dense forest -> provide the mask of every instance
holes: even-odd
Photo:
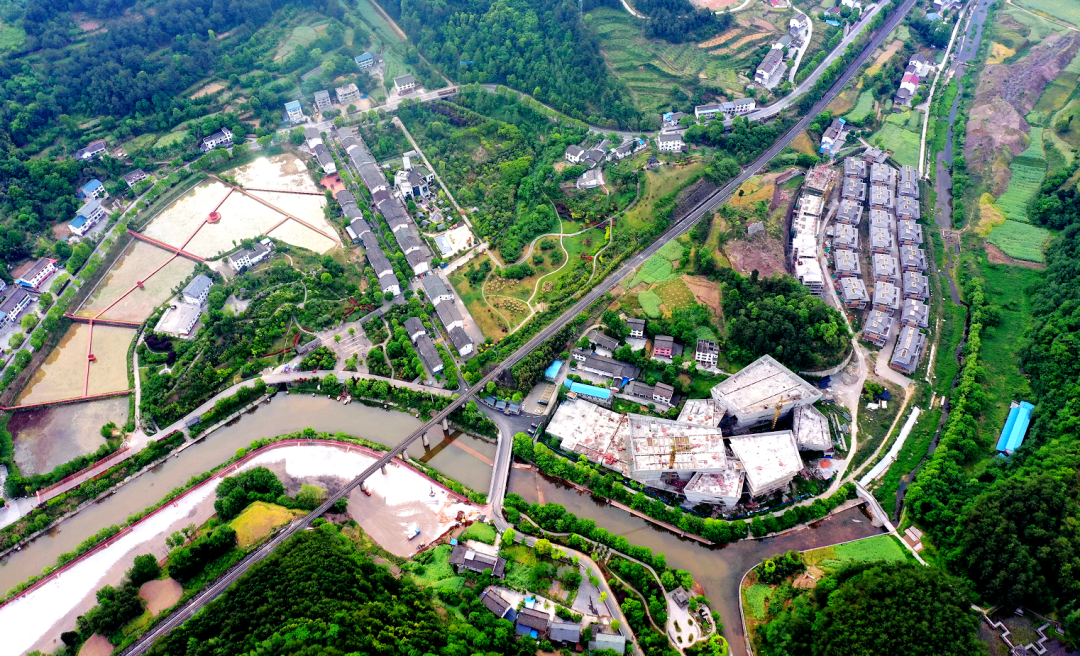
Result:
[[[377,565],[361,552],[331,524],[324,524],[314,531],[301,532],[253,568],[221,597],[154,645],[151,653],[172,655],[283,654],[439,654],[459,656],[482,653],[535,654],[537,642],[527,637],[515,641],[513,623],[498,619],[484,608],[473,589],[464,589],[451,603],[439,601],[440,614],[430,591],[416,587],[411,581],[395,579],[385,566]],[[445,606],[454,606],[448,614]]]
[[[723,269],[720,273],[724,315],[727,321],[727,355],[732,361],[747,363],[767,353],[794,370],[817,368],[837,364],[849,345],[849,333],[841,315],[822,300],[814,296],[790,275],[760,278],[756,270],[747,278],[730,269]]]
[[[596,38],[585,26],[576,0],[449,0],[434,2],[427,0],[387,0],[383,4],[428,59],[459,82],[501,83],[527,93],[560,111],[590,123],[613,127],[637,127],[639,115],[621,84],[608,72]]]
[[[853,654],[918,654],[922,656],[974,656],[984,653],[977,640],[978,621],[961,581],[937,569],[914,564],[863,564],[849,566],[818,581],[813,589],[789,589],[793,599],[776,610],[770,602],[769,612],[773,619],[757,629],[763,656],[847,656]]]

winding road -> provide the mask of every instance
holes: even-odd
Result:
[[[340,499],[346,497],[352,489],[380,470],[387,462],[405,452],[409,445],[436,426],[492,382],[595,303],[670,241],[689,231],[703,216],[716,210],[748,179],[759,172],[768,162],[790,144],[839,93],[884,39],[915,4],[915,0],[906,0],[815,105],[771,146],[750,163],[740,174],[691,209],[686,216],[673,224],[652,244],[629,259],[576,303],[517,350],[495,365],[487,375],[357,476],[310,514],[288,526],[266,544],[250,554],[186,605],[163,620],[124,651],[124,655],[141,654],[147,651],[154,641],[191,617],[204,605],[221,595],[235,581],[246,573],[251,566],[267,557],[277,546],[297,532],[307,529],[315,518],[322,516]],[[512,435],[503,435],[499,441],[493,474],[493,487],[496,493],[491,498],[494,508],[501,509],[512,458]]]

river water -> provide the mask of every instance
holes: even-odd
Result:
[[[744,573],[769,556],[792,549],[806,550],[881,534],[883,529],[873,527],[869,518],[858,508],[847,510],[817,523],[816,527],[797,530],[787,535],[759,540],[745,540],[721,547],[708,547],[694,540],[680,537],[666,530],[529,469],[513,469],[511,473],[507,493],[517,493],[529,502],[557,503],[579,517],[592,519],[600,526],[616,534],[626,536],[630,542],[664,554],[669,567],[687,570],[704,588],[714,610],[721,614],[725,635],[731,645],[731,653],[737,656],[747,655],[739,607],[740,599],[739,586]]]
[[[355,402],[346,406],[323,397],[277,394],[270,403],[264,403],[232,424],[219,430],[119,489],[116,493],[85,509],[21,550],[0,561],[0,591],[5,591],[56,562],[57,558],[106,526],[123,523],[128,516],[151,505],[195,475],[202,473],[229,459],[253,440],[285,434],[308,427],[331,433],[341,432],[387,445],[395,445],[421,425],[420,421],[405,413],[372,408]],[[491,474],[490,459],[494,457],[495,445],[455,432],[448,436],[444,435],[427,450],[418,439],[409,447],[408,453],[476,491],[487,492]]]

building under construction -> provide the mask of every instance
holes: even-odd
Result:
[[[828,451],[832,449],[832,439],[828,419],[818,409],[811,405],[803,405],[795,408],[793,418],[793,430],[799,450]]]
[[[628,425],[627,439],[630,447],[629,476],[648,485],[657,486],[663,482],[688,481],[696,472],[719,473],[731,468],[727,455],[723,436],[719,428],[686,423],[646,415],[628,414],[626,418]]]
[[[759,497],[776,491],[791,481],[804,466],[792,431],[776,431],[732,437],[730,441],[732,450],[742,464],[745,474],[748,492],[753,497]]]
[[[726,413],[725,422],[730,421],[731,429],[734,433],[746,433],[750,428],[771,423],[774,427],[778,420],[790,414],[796,407],[811,405],[822,397],[820,391],[768,355],[765,355],[711,389],[711,394],[719,409]]]
[[[584,455],[587,459],[625,475],[629,475],[629,453],[625,438],[628,431],[627,417],[579,398],[568,398],[558,408],[544,431],[560,439],[563,450]]]

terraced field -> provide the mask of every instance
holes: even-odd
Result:
[[[626,84],[642,112],[653,112],[670,107],[672,87],[694,81],[717,93],[732,97],[743,94],[748,80],[739,78],[739,71],[749,69],[756,64],[757,50],[779,34],[753,26],[735,28],[702,43],[672,44],[644,39],[640,22],[624,12],[606,8],[592,10],[590,25],[599,37],[603,54],[611,70]]]
[[[1045,177],[1046,171],[1046,163],[1043,145],[1043,128],[1032,126],[1030,130],[1031,143],[1027,149],[1010,164],[1012,174],[1006,191],[995,201],[995,206],[1009,220],[1025,223],[1029,222],[1028,206],[1037,193]]]

